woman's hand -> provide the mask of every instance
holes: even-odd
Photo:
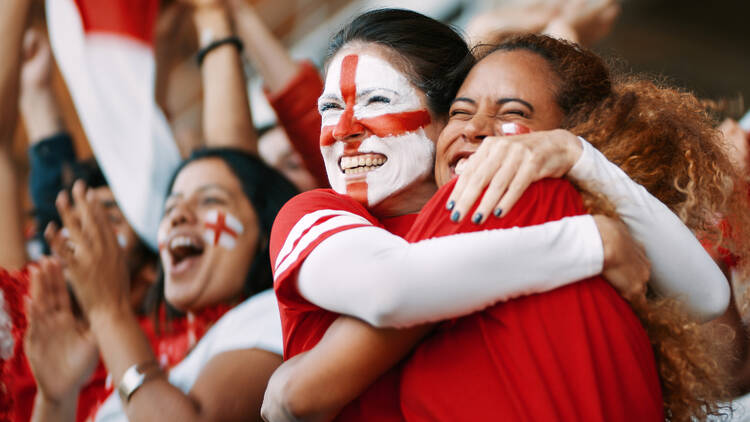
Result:
[[[573,166],[582,152],[580,141],[569,131],[560,129],[510,136],[488,137],[484,139],[481,145],[464,166],[447,204],[447,208],[452,211],[451,219],[457,222],[467,214],[484,189],[487,188],[472,218],[473,223],[482,224],[492,212],[497,218],[507,214],[530,184],[543,178],[564,176]]]
[[[60,263],[54,258],[42,258],[37,266],[30,267],[30,298],[27,311],[29,322],[29,327],[24,339],[24,351],[28,359],[40,393],[44,399],[57,404],[67,400],[75,400],[80,389],[91,376],[98,361],[98,351],[93,338],[85,323],[74,316],[72,312],[70,298],[64,279]]]
[[[645,298],[645,294],[650,276],[651,265],[642,246],[632,238],[624,223],[616,219],[595,214],[594,219],[602,239],[604,254],[604,261],[602,274],[625,299],[632,302]]]
[[[45,232],[45,236],[55,254],[61,258],[67,269],[72,287],[82,309],[87,316],[98,309],[105,312],[129,308],[129,282],[127,268],[123,252],[119,246],[114,232],[108,223],[106,213],[91,191],[87,191],[85,184],[79,180],[74,185],[72,192],[74,206],[64,192],[58,195],[56,203],[62,221],[69,234],[69,239],[58,235],[54,227],[49,227]]]

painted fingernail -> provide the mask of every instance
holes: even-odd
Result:
[[[482,213],[475,213],[473,217],[472,218],[472,222],[475,224],[479,224],[481,221],[483,216]]]
[[[455,201],[453,200],[449,200],[446,205],[446,209],[450,211],[451,210],[453,209],[455,205]]]
[[[496,208],[493,213],[496,217],[500,217],[502,214],[502,209],[500,208]]]
[[[460,218],[460,212],[458,211],[453,211],[450,218],[452,222],[458,222]]]

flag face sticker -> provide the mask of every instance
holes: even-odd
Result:
[[[234,249],[237,237],[243,233],[244,227],[238,219],[231,214],[215,210],[209,210],[206,215],[204,237],[205,242],[214,246],[219,245],[227,249]]]
[[[418,93],[405,76],[384,60],[367,54],[336,56],[329,67],[324,91],[319,100],[322,122],[320,143],[330,183],[335,192],[348,195],[367,206],[373,206],[416,181],[431,174],[434,160],[434,142],[427,137],[424,128],[431,123],[430,113],[421,102]]]
[[[501,127],[502,136],[506,136],[531,133],[531,131],[528,127],[515,123],[503,123]]]

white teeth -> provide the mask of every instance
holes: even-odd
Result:
[[[170,241],[169,246],[170,249],[174,249],[178,247],[182,247],[186,246],[193,247],[197,247],[197,246],[190,237],[186,236],[176,236]]]
[[[460,175],[463,171],[469,159],[465,158],[461,158],[456,164],[454,171],[456,175]]]
[[[347,156],[341,158],[340,163],[340,167],[345,174],[359,174],[374,170],[384,164],[387,160],[386,158],[372,154],[363,154],[355,157]]]

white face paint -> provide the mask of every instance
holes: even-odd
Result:
[[[204,239],[207,245],[218,245],[230,250],[236,246],[236,238],[244,232],[244,227],[240,221],[230,213],[226,213],[222,211],[211,210],[206,213],[205,224]]]
[[[386,61],[368,54],[352,55],[342,54],[334,58],[328,70],[324,92],[319,100],[319,108],[322,117],[321,148],[331,186],[336,192],[349,195],[368,206],[374,206],[418,181],[430,176],[433,167],[435,150],[434,143],[425,133],[424,127],[430,124],[430,115],[420,99],[420,95],[405,76]]]

